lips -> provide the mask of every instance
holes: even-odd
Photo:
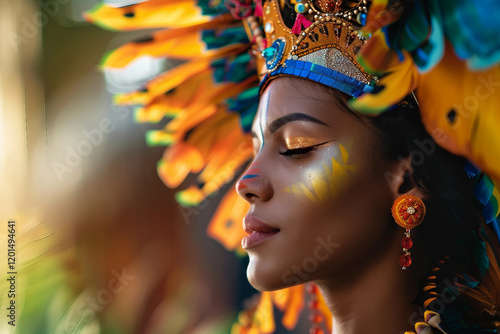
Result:
[[[270,238],[278,233],[281,230],[266,224],[257,218],[251,215],[249,215],[244,218],[243,223],[243,228],[249,235],[244,237],[242,240],[242,248],[246,249],[254,247]]]

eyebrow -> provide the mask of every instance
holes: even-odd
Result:
[[[289,114],[281,117],[271,122],[269,126],[270,135],[271,134],[275,133],[278,129],[291,122],[296,121],[308,121],[330,127],[329,125],[318,119],[306,114],[302,113],[292,113],[294,114]],[[256,133],[252,130],[252,137],[258,137]]]
[[[271,134],[275,133],[278,129],[287,124],[294,121],[307,121],[327,126],[329,127],[329,125],[328,125],[322,121],[309,115],[301,113],[293,113],[281,117],[271,122],[270,127],[269,125],[269,130]]]

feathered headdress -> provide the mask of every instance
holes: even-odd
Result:
[[[470,175],[478,175],[478,197],[484,206],[484,215],[497,231],[498,191],[494,184],[500,180],[500,136],[496,130],[500,115],[494,108],[500,98],[495,92],[500,84],[500,49],[499,28],[500,6],[492,0],[431,1],[343,0],[228,0],[224,1],[188,0],[126,0],[100,3],[84,15],[86,19],[107,29],[120,30],[159,29],[146,38],[128,43],[105,56],[101,65],[117,104],[135,106],[136,121],[157,124],[157,128],[148,132],[146,139],[150,145],[166,146],[165,154],[158,164],[158,173],[167,186],[175,188],[183,184],[188,175],[195,174],[197,180],[177,193],[177,201],[183,206],[196,206],[234,180],[253,156],[249,131],[257,109],[259,93],[273,78],[284,76],[302,77],[339,90],[353,97],[350,105],[361,112],[379,113],[398,103],[415,90],[425,126],[436,142],[456,154],[464,155],[490,175],[493,180],[472,167]],[[284,312],[283,325],[293,329],[304,306],[304,287],[298,286],[275,292],[263,292],[252,307],[241,313],[239,321],[233,328],[233,333],[270,333],[274,331],[273,304]],[[245,235],[241,222],[249,206],[232,187],[226,193],[208,227],[208,234],[219,241],[228,249],[243,254],[239,240]],[[312,287],[312,310],[325,318],[327,330],[331,327],[328,308]]]

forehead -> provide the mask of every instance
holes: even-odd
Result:
[[[262,95],[260,100],[258,112],[253,125],[254,131],[260,128],[264,128],[273,121],[288,114],[297,113],[303,113],[314,117],[328,123],[343,120],[345,117],[352,118],[346,111],[342,110],[341,103],[338,96],[333,95],[331,91],[319,84],[298,78],[290,77],[283,77],[272,80]]]

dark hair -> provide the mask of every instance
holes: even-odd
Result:
[[[408,97],[404,102],[375,117],[363,115],[352,110],[347,106],[348,96],[334,89],[330,89],[335,97],[351,115],[367,124],[372,125],[377,133],[377,139],[376,144],[384,158],[394,160],[410,158],[412,169],[412,175],[406,175],[429,197],[425,202],[427,213],[425,220],[417,229],[415,237],[432,251],[431,255],[437,260],[459,253],[463,254],[465,242],[477,231],[483,219],[480,210],[480,205],[474,195],[475,179],[469,177],[465,168],[468,161],[464,158],[453,154],[437,145],[427,131],[422,123],[418,107],[412,97]]]
[[[427,217],[424,224],[419,225],[419,239],[424,239],[425,243],[437,252],[436,256],[442,256],[454,254],[462,245],[464,240],[470,237],[473,231],[477,231],[482,220],[478,202],[474,196],[474,179],[470,179],[465,169],[468,160],[451,153],[438,146],[425,129],[421,121],[418,107],[413,104],[403,104],[376,117],[367,119],[379,131],[378,144],[385,157],[391,159],[410,158],[412,169],[412,178],[421,191],[430,196],[425,202],[427,209]]]

